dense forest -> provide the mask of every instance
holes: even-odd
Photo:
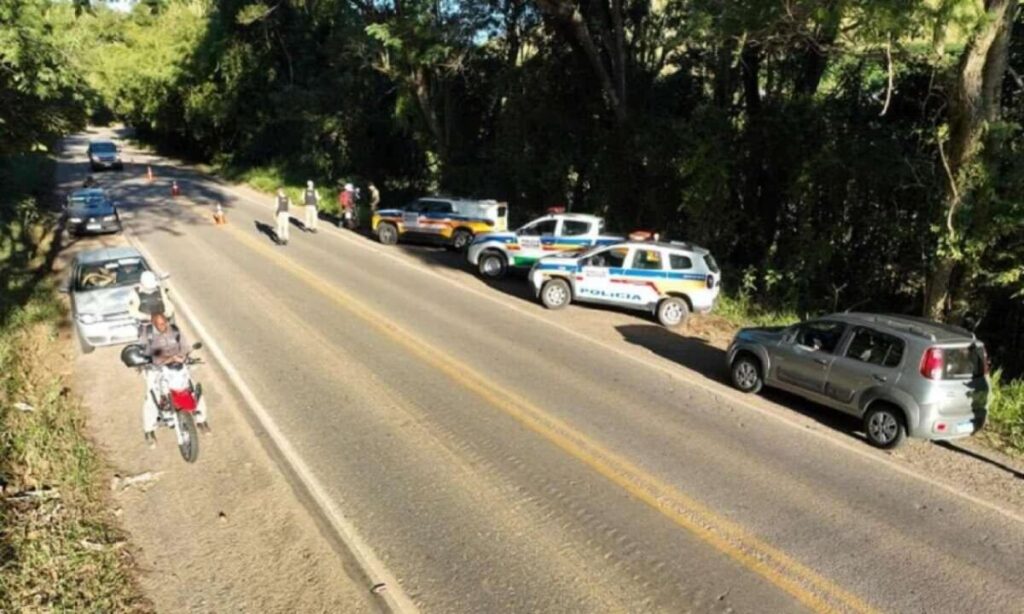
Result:
[[[725,264],[727,291],[753,305],[805,314],[847,308],[924,314],[976,327],[1005,369],[1024,372],[1024,128],[1024,13],[1016,0],[471,0],[456,2],[393,0],[148,0],[125,16],[84,0],[56,6],[44,0],[5,0],[0,21],[49,19],[37,49],[26,43],[27,63],[11,60],[18,33],[0,34],[0,55],[27,83],[0,71],[0,122],[8,132],[0,146],[41,141],[75,121],[82,110],[123,119],[150,139],[229,169],[273,167],[292,180],[374,180],[388,205],[429,190],[507,200],[520,219],[554,204],[604,214],[618,229],[648,228],[705,245]]]

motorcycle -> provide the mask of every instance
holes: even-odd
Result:
[[[199,453],[199,439],[194,415],[203,393],[201,384],[193,381],[189,366],[203,364],[201,359],[192,357],[190,351],[183,362],[166,364],[161,366],[154,365],[149,357],[145,355],[143,345],[135,344],[125,347],[121,355],[122,361],[125,365],[142,371],[159,373],[158,391],[149,390],[158,409],[158,424],[174,430],[181,455],[186,462],[193,463],[197,460]],[[201,349],[202,343],[195,343],[192,347],[192,351]]]
[[[351,230],[357,230],[359,226],[358,212],[355,205],[344,208],[341,214],[341,224],[342,226]]]

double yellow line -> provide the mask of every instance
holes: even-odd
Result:
[[[283,256],[281,252],[236,227],[223,227],[243,243],[275,263],[428,365],[505,413],[637,499],[643,502],[695,536],[788,593],[802,604],[817,612],[876,612],[869,604],[747,531],[739,525],[718,515],[701,502],[692,498],[522,397],[496,384],[470,366],[447,355],[410,331],[385,318],[363,302],[326,281],[305,267]]]

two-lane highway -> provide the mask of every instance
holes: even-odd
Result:
[[[679,380],[426,272],[427,265],[410,266],[367,249],[363,241],[327,228],[312,236],[294,228],[289,246],[276,246],[258,227],[271,222],[270,203],[245,200],[198,173],[155,162],[156,181],[148,182],[137,167],[111,180],[132,236],[172,277],[173,290],[211,333],[333,503],[418,607],[426,611],[494,612],[501,611],[1024,611],[1024,524],[836,445]],[[228,206],[229,225],[213,226],[208,203],[216,199]],[[185,195],[174,201],[168,196],[171,176],[177,179]]]

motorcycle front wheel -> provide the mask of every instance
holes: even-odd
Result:
[[[184,460],[189,463],[193,463],[197,460],[199,453],[199,439],[193,415],[179,410],[176,414],[178,436],[179,440],[179,450]]]

